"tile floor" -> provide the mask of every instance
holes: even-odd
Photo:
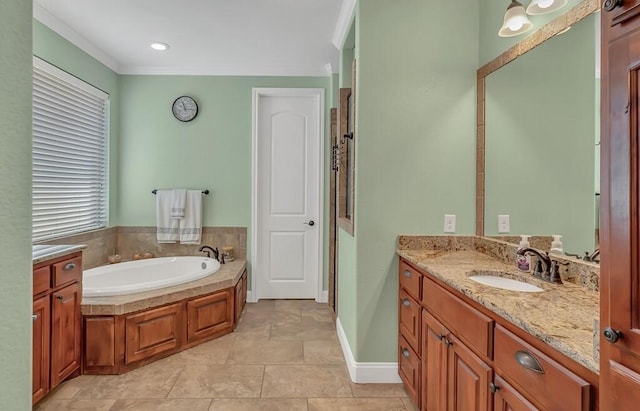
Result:
[[[401,384],[351,384],[328,306],[309,300],[263,300],[256,304],[248,304],[234,333],[174,355],[120,376],[82,376],[63,383],[33,409],[40,411],[82,410],[103,411],[129,410],[136,411],[246,411],[250,410],[279,411],[400,411],[415,410]]]

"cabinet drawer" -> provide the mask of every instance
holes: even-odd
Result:
[[[420,391],[421,360],[404,338],[400,337],[398,345],[399,353],[399,366],[398,368],[400,376],[405,385],[405,387],[414,400],[415,404],[419,404],[419,399],[418,394]]]
[[[420,297],[422,274],[405,263],[401,262],[399,271],[400,283],[401,288],[403,288],[414,298],[420,302]]]
[[[79,256],[59,262],[53,265],[53,287],[57,287],[67,283],[70,283],[76,281],[81,281],[82,277],[82,258]]]
[[[494,363],[497,370],[519,387],[520,391],[527,397],[537,402],[545,409],[557,411],[565,411],[588,410],[590,402],[590,387],[588,383],[569,371],[561,365],[502,327],[497,326],[495,332],[495,356]]]
[[[431,280],[425,277],[423,280],[423,296],[422,301],[427,310],[441,321],[458,337],[468,346],[473,349],[478,353],[489,358],[491,357],[493,320],[441,287]]]
[[[404,290],[400,288],[399,297],[399,316],[400,334],[404,337],[414,350],[415,352],[420,353],[420,334],[421,322],[420,318],[421,312],[421,308],[417,302]]]
[[[49,290],[51,286],[51,281],[50,266],[45,266],[33,270],[33,294],[34,296]]]

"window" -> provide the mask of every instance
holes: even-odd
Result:
[[[107,145],[109,110],[109,95],[34,56],[33,91],[33,152],[32,179],[33,241],[37,242],[106,227],[108,218],[107,195]]]

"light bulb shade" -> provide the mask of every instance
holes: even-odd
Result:
[[[521,3],[515,0],[513,0],[509,6],[504,16],[503,24],[498,33],[499,37],[512,37],[526,32],[531,29],[533,25],[526,15],[525,10]]]
[[[530,15],[539,15],[551,13],[563,7],[567,4],[567,0],[532,0],[525,12]]]

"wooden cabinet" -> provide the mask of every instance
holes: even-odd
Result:
[[[246,304],[247,294],[247,272],[245,271],[242,276],[235,288],[234,321],[234,328],[238,323],[241,315],[244,308]]]
[[[35,265],[33,272],[33,346],[32,353],[33,357],[32,400],[34,404],[44,397],[47,393],[65,379],[80,372],[82,340],[81,296],[82,292],[82,263],[81,252]]]
[[[33,341],[33,364],[32,389],[33,403],[39,401],[49,390],[50,351],[50,296],[46,295],[33,301],[33,333],[32,337]]]
[[[179,303],[158,308],[127,316],[125,321],[126,335],[125,363],[128,364],[152,357],[158,354],[168,352],[177,351],[181,348],[182,342],[183,311]]]
[[[192,344],[208,338],[213,337],[227,333],[232,330],[234,322],[234,297],[231,290],[225,290],[213,294],[193,299],[187,302],[187,343]],[[236,290],[242,290],[242,281],[239,281]],[[241,300],[235,300],[238,301],[237,306],[241,306]],[[236,299],[241,298],[241,295],[236,295]]]
[[[424,375],[422,381],[423,387],[422,410],[433,411],[462,410],[470,410],[485,411],[491,410],[489,384],[492,380],[493,370],[460,340],[428,312],[423,311],[423,328],[425,335],[423,342],[423,363]]]
[[[401,258],[399,269],[399,374],[408,392],[421,411],[475,410],[480,411],[534,410],[581,411],[592,409],[595,394],[590,383],[597,384],[597,377],[580,368],[575,362],[561,355],[499,316],[441,283],[427,272],[421,271]],[[544,371],[540,373],[526,368],[517,360],[525,355],[539,364]],[[421,310],[416,313],[411,305],[415,302]],[[417,350],[412,342],[416,337],[419,344]],[[600,408],[608,411],[622,408]],[[624,390],[631,386],[622,382]],[[577,375],[584,371],[587,376]],[[419,365],[414,364],[417,357]]]
[[[640,399],[640,181],[640,69],[640,0],[625,0],[622,5],[610,11],[602,10],[601,139],[601,206],[600,219],[601,281],[600,285],[601,305],[600,323],[601,329],[600,364],[600,410],[628,410],[637,409]]]
[[[508,383],[498,376],[496,376],[492,388],[494,394],[493,411],[539,411],[539,409],[537,408],[528,401],[515,389],[508,384]]]

